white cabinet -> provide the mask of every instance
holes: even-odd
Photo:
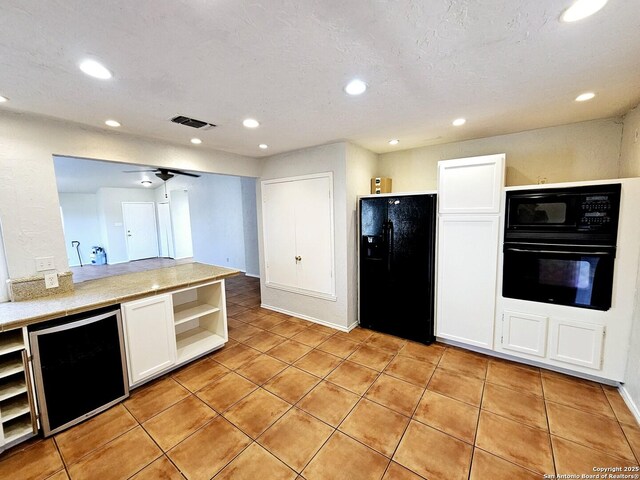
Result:
[[[265,266],[265,282],[266,286],[324,298],[335,298],[334,259],[334,236],[332,178],[331,172],[305,176],[262,181],[262,201],[263,235]]]
[[[168,369],[176,363],[177,356],[171,295],[164,294],[122,304],[123,317],[129,381],[132,386],[144,380]]]
[[[227,331],[226,308],[224,280],[222,280],[194,288],[190,288],[174,292],[172,296],[173,312],[173,327],[175,331],[175,339],[177,351],[177,364],[182,364],[210,351],[223,346],[228,340]]]
[[[490,349],[493,345],[498,244],[499,220],[498,216],[492,215],[465,216],[459,215],[446,215],[439,218],[438,251],[438,267],[436,335],[443,338]]]
[[[141,383],[167,371],[223,346],[228,341],[224,279],[201,285],[121,304],[125,334],[125,342],[130,386],[137,386]]]
[[[590,323],[551,318],[549,340],[549,359],[596,369],[601,369],[602,363],[603,344],[605,331],[604,326]]]
[[[535,315],[510,311],[504,311],[502,327],[502,348],[509,350],[541,357],[546,357],[546,352],[548,321],[548,317],[540,315]]]
[[[11,446],[37,434],[37,423],[31,371],[28,359],[29,355],[27,350],[28,346],[23,329],[16,329],[0,333],[0,452]]]
[[[500,154],[441,161],[438,166],[438,202],[440,214],[496,214],[501,211],[502,191],[504,184],[505,154]]]

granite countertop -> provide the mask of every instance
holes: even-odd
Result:
[[[83,312],[181,288],[200,285],[209,281],[217,280],[238,274],[239,270],[197,263],[190,263],[170,267],[97,279],[75,284],[75,291],[26,301],[0,303],[0,331],[3,331],[43,321]]]

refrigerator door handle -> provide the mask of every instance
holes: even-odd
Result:
[[[387,269],[389,274],[391,275],[392,271],[393,244],[393,237],[394,229],[392,221],[388,221],[387,224]]]

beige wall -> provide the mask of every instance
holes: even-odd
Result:
[[[256,177],[260,175],[261,164],[259,160],[228,153],[140,138],[48,118],[3,111],[0,115],[0,222],[2,227],[9,277],[18,278],[36,275],[34,257],[53,256],[57,270],[62,273],[69,268],[64,241],[52,155],[54,154],[194,170],[198,171]]]
[[[347,196],[346,200],[347,222],[346,237],[347,245],[347,276],[348,280],[347,291],[348,300],[347,305],[347,325],[354,325],[358,320],[358,243],[358,233],[357,196],[370,194],[370,179],[376,175],[378,155],[368,150],[353,144],[347,144],[346,157],[347,181]]]
[[[640,105],[635,108],[624,117],[624,126],[621,150],[621,177],[640,176]],[[631,333],[630,337],[629,354],[627,362],[625,390],[635,405],[635,413],[640,419],[640,288],[636,292],[635,308]]]
[[[347,328],[347,237],[346,202],[346,142],[332,144],[309,148],[263,158],[263,168],[261,180],[291,177],[316,173],[333,172],[333,196],[335,241],[334,246],[335,270],[335,283],[336,301],[327,300],[265,286],[265,265],[263,245],[261,182],[257,186],[257,210],[262,304],[274,308],[334,325],[342,329]]]
[[[633,177],[640,176],[640,104],[624,116],[623,133],[621,147],[621,177]]]
[[[392,178],[394,192],[403,192],[435,189],[437,185],[437,162],[440,160],[506,152],[507,164],[507,185],[538,184],[538,177],[545,177],[548,183],[617,178],[619,174],[620,141],[622,133],[621,119],[612,118],[546,128],[517,133],[388,153],[379,156],[378,175]]]

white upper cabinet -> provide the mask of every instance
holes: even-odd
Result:
[[[334,240],[332,178],[331,172],[313,175],[262,181],[262,205],[265,272],[265,282],[266,286],[329,299],[335,299],[334,259]]]
[[[502,191],[504,184],[505,160],[505,154],[490,155],[442,161],[438,165],[438,202],[440,214],[496,214],[501,211]]]

